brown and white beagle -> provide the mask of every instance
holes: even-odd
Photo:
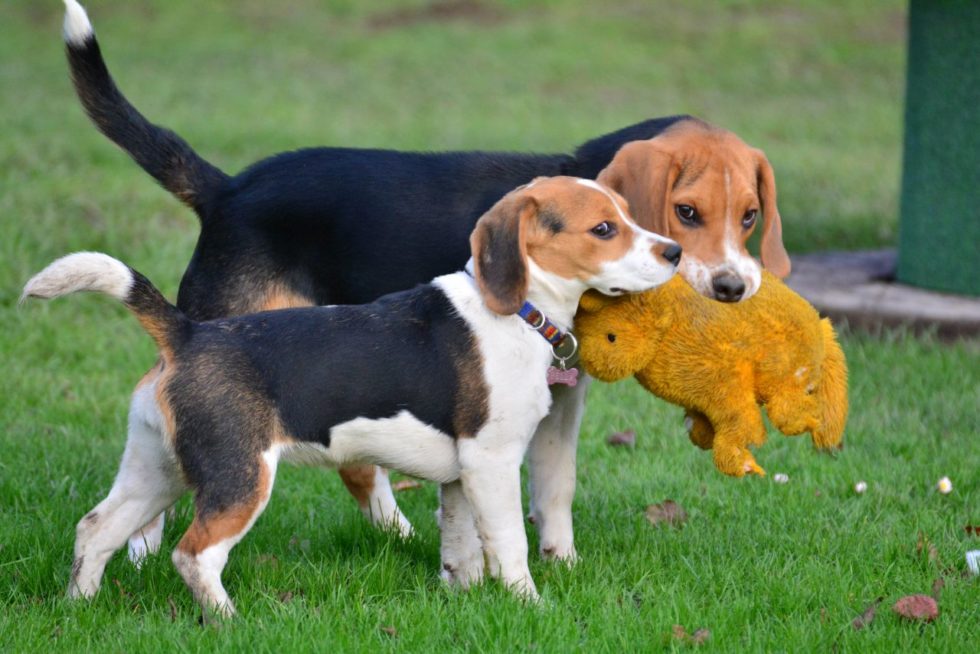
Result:
[[[681,254],[676,243],[635,226],[624,200],[592,180],[561,177],[539,179],[508,194],[479,220],[472,235],[470,270],[441,276],[429,283],[362,305],[288,309],[196,323],[168,302],[145,277],[117,260],[100,253],[76,253],[55,261],[26,284],[23,296],[50,298],[78,291],[99,291],[123,301],[157,343],[161,360],[135,389],[130,410],[128,441],[111,493],[78,523],[70,595],[90,597],[98,590],[106,561],[137,530],[190,489],[194,495],[195,517],[172,555],[176,567],[204,609],[231,616],[235,608],[220,579],[231,548],[243,538],[269,501],[279,460],[330,466],[367,463],[386,466],[441,483],[443,575],[448,582],[465,586],[482,580],[484,567],[521,595],[537,597],[528,568],[520,489],[520,466],[538,423],[552,404],[546,374],[555,352],[556,334],[568,329],[582,293],[591,287],[612,295],[647,290],[672,277]],[[537,311],[533,320],[521,318],[527,305]]]

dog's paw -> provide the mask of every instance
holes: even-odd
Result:
[[[537,591],[532,578],[528,575],[520,579],[514,581],[507,584],[508,589],[515,593],[521,600],[532,604],[536,604],[540,602],[540,596]]]
[[[569,542],[561,544],[542,542],[540,549],[540,554],[543,559],[553,561],[561,562],[570,567],[574,565],[577,561],[577,555],[573,542]]]
[[[465,559],[444,559],[440,575],[443,581],[452,587],[456,587],[465,590],[472,586],[480,584],[483,580],[485,569],[485,563],[481,552],[479,556],[472,556]]]

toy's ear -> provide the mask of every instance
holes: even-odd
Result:
[[[763,211],[763,229],[761,239],[760,252],[763,265],[777,277],[784,278],[790,273],[791,263],[782,241],[781,220],[776,202],[776,188],[773,169],[765,155],[761,150],[756,150],[758,191]]]
[[[615,381],[635,374],[644,367],[650,358],[649,343],[642,326],[629,318],[632,311],[627,298],[611,298],[598,294],[592,294],[581,306],[574,322],[574,330],[580,341],[581,362],[589,374],[603,381]]]
[[[629,142],[621,148],[610,163],[597,177],[597,181],[620,194],[627,201],[631,213],[639,226],[664,236],[670,236],[669,221],[673,211],[669,198],[670,192],[680,172],[680,164],[671,153],[666,150],[667,146],[661,139],[655,138],[650,140]]]
[[[616,299],[602,294],[596,290],[591,290],[584,293],[580,300],[579,309],[579,313],[595,313],[603,309],[616,301]]]
[[[504,315],[514,314],[519,310],[526,298],[529,281],[529,272],[526,240],[527,224],[538,212],[538,203],[526,190],[530,185],[526,185],[508,194],[479,219],[470,240],[476,279],[485,303],[492,311]]]

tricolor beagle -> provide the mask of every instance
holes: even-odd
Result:
[[[593,179],[603,172],[605,183],[626,197],[641,227],[669,235],[687,252],[678,271],[702,293],[724,302],[750,297],[758,286],[759,266],[745,246],[763,214],[762,262],[778,276],[788,273],[789,261],[783,248],[772,168],[762,153],[731,134],[684,115],[644,121],[586,142],[570,154],[521,154],[497,152],[418,153],[344,148],[315,148],[283,153],[258,162],[236,176],[229,176],[201,157],[176,134],[147,120],[123,96],[109,74],[89,19],[77,0],[66,0],[64,35],[68,60],[78,97],[99,130],[133,157],[160,184],[192,208],[200,218],[201,233],[178,292],[177,307],[197,321],[286,307],[367,302],[461,268],[469,256],[468,237],[478,217],[509,190],[540,175],[571,175]],[[575,453],[587,382],[572,388],[557,386],[552,410],[529,448],[532,511],[545,557],[574,558],[571,507],[575,484]],[[343,480],[369,519],[408,534],[412,528],[397,507],[386,473],[376,467],[341,467]],[[163,514],[133,534],[129,555],[136,560],[159,546],[163,525]]]
[[[131,405],[127,445],[115,483],[107,498],[78,522],[70,594],[87,597],[97,592],[107,559],[134,533],[190,488],[196,498],[194,519],[173,554],[174,563],[202,607],[230,616],[235,610],[220,578],[231,548],[244,537],[269,500],[279,460],[334,466],[369,463],[395,468],[442,484],[442,566],[446,580],[466,586],[483,578],[485,555],[491,573],[523,596],[537,596],[529,571],[521,501],[519,467],[536,428],[552,403],[546,377],[560,333],[569,327],[581,294],[590,287],[612,295],[647,290],[670,279],[682,254],[675,242],[638,228],[629,217],[626,202],[594,181],[560,177],[539,179],[508,194],[479,220],[471,237],[471,272],[457,272],[365,305],[290,309],[196,323],[167,301],[144,276],[103,253],[74,253],[54,262],[27,283],[23,296],[50,298],[82,290],[105,292],[123,302],[157,343],[161,360],[136,388]]]

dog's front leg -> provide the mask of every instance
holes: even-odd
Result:
[[[385,530],[393,530],[403,538],[409,538],[413,532],[412,526],[400,510],[395,499],[387,470],[379,466],[370,465],[340,467],[338,471],[349,492],[355,497],[362,512],[375,526]]]
[[[490,434],[482,433],[476,437],[460,439],[458,445],[462,490],[472,509],[477,529],[485,551],[491,575],[499,577],[504,584],[521,596],[534,600],[538,595],[528,567],[528,544],[523,522],[520,488],[520,465],[524,452],[526,440],[522,443],[512,439],[506,443]]]
[[[572,563],[576,560],[572,516],[572,510],[576,481],[576,453],[578,437],[584,410],[586,393],[591,381],[590,377],[582,375],[574,388],[561,385],[551,386],[553,399],[550,412],[540,423],[531,441],[528,454],[530,473],[531,506],[530,515],[539,532],[541,556]]]
[[[443,484],[440,489],[440,511],[442,579],[451,585],[457,585],[465,589],[480,582],[483,578],[484,566],[483,546],[477,529],[472,509],[465,495],[460,480],[447,484]]]

